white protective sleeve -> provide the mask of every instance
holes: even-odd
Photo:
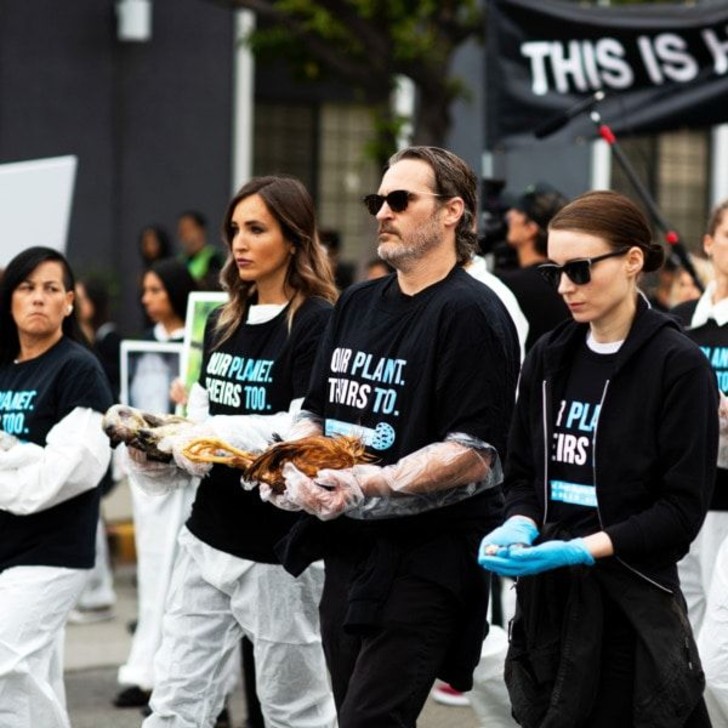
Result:
[[[6,451],[20,443],[14,436],[10,435],[3,430],[0,430],[0,451]]]
[[[179,487],[186,487],[191,481],[191,477],[202,478],[212,469],[212,463],[191,462],[184,454],[185,448],[193,441],[201,438],[221,440],[235,448],[251,452],[263,451],[277,437],[286,438],[296,415],[300,409],[302,399],[292,400],[289,410],[269,415],[212,415],[192,426],[180,428],[177,434],[165,437],[158,444],[159,450],[172,454],[174,462],[169,464],[145,462],[136,453],[130,460],[131,469],[140,487],[148,492],[164,493]],[[207,391],[202,387],[197,385],[191,389],[187,412],[194,419],[205,412],[209,412],[209,401]],[[193,402],[193,409],[188,407]]]
[[[9,449],[0,452],[0,508],[16,515],[27,515],[48,509],[97,486],[106,471],[110,461],[111,450],[108,439],[101,427],[102,414],[87,408],[78,407],[51,428],[47,436],[45,446],[20,442]]]
[[[283,411],[268,415],[215,415],[208,418],[201,426],[210,429],[214,436],[239,449],[251,452],[256,452],[264,450],[276,439],[287,440],[290,432],[301,406],[303,399],[299,398],[291,402],[288,411]]]
[[[198,383],[196,381],[192,386],[188,395],[187,408],[187,418],[198,423],[205,421],[209,416],[209,399],[207,390]]]

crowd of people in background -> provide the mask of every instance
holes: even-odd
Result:
[[[493,270],[493,257],[477,246],[477,177],[459,157],[436,147],[409,147],[390,158],[378,190],[363,199],[377,226],[377,255],[359,266],[346,259],[340,233],[317,227],[313,198],[297,179],[281,175],[253,178],[233,196],[222,218],[222,245],[214,244],[205,214],[187,209],[178,215],[175,237],[154,223],[139,232],[141,341],[182,342],[188,298],[193,291],[224,291],[226,302],[207,318],[199,380],[181,393],[156,353],[140,358],[126,404],[161,415],[186,404],[186,425],[164,443],[172,459],[163,465],[131,447],[112,453],[99,422],[120,396],[120,332],[114,321],[109,281],[76,277],[63,254],[33,247],[9,261],[0,289],[0,726],[68,728],[62,670],[64,625],[113,618],[116,597],[101,500],[124,478],[132,493],[138,602],[129,657],[119,669],[114,707],[142,709],[145,727],[229,727],[228,697],[244,672],[249,728],[348,728],[414,726],[428,696],[448,705],[472,705],[483,727],[569,725],[597,728],[648,723],[670,728],[728,725],[728,633],[725,616],[728,586],[728,323],[728,201],[711,211],[700,255],[691,256],[698,281],[655,243],[644,213],[624,195],[599,190],[570,199],[542,181],[508,198],[506,240],[516,265]],[[259,452],[277,441],[317,436],[360,436],[373,460],[350,468],[321,470],[313,479],[288,463],[283,492],[241,481],[239,470],[189,461],[184,447],[200,437],[215,437],[243,450]],[[236,375],[220,363],[238,359],[266,364],[270,375],[256,379],[256,399],[235,397]]]

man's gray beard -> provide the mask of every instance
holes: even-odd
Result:
[[[411,233],[404,239],[400,239],[401,242],[388,242],[380,243],[377,250],[378,256],[398,270],[406,270],[411,265],[440,244],[441,231],[438,223],[437,216],[433,215],[426,224]]]

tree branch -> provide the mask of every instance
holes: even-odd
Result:
[[[320,36],[305,28],[303,22],[294,18],[291,14],[278,10],[272,3],[261,0],[232,0],[235,7],[251,10],[266,19],[285,28],[300,41],[311,55],[333,70],[333,72],[359,85],[371,96],[377,97],[387,93],[392,80],[383,86],[382,78],[392,76],[391,61],[388,55],[378,56],[385,59],[385,64],[373,61],[370,65],[362,63],[343,52],[336,44],[328,43]]]

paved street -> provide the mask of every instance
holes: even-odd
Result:
[[[129,650],[130,638],[126,625],[135,615],[134,566],[117,567],[115,578],[118,602],[114,619],[107,622],[67,626],[65,662],[67,698],[73,728],[139,728],[142,718],[137,709],[119,709],[112,707],[111,700],[118,690],[116,679],[117,666],[125,660]],[[430,699],[418,724],[420,728],[478,728],[478,723],[471,709],[440,706]],[[240,689],[233,697],[230,709],[235,728],[243,728],[245,715],[242,693]]]

